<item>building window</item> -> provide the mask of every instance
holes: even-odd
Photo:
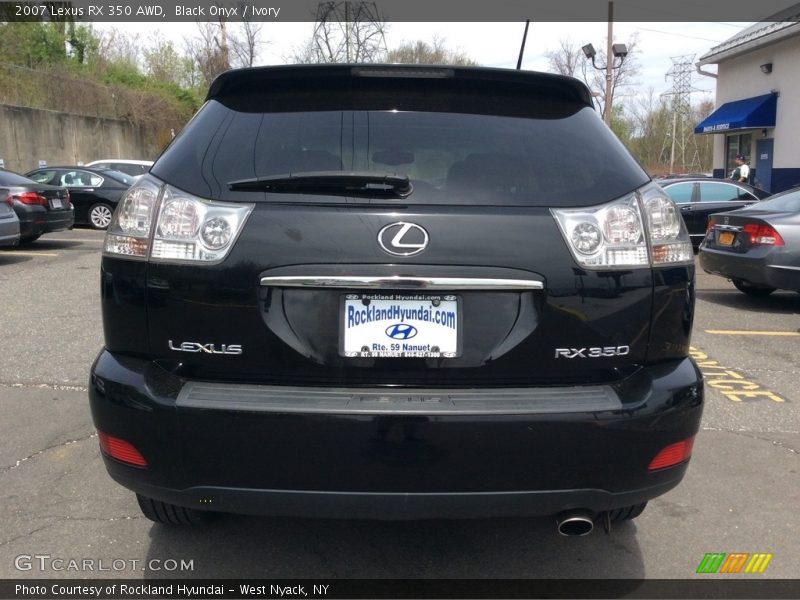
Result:
[[[743,154],[747,159],[748,164],[750,164],[752,137],[752,133],[746,133],[742,134],[735,134],[726,136],[726,152],[725,177],[729,177],[732,172],[736,167],[735,158],[738,154]]]

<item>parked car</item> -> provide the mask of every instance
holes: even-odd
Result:
[[[707,234],[700,248],[700,263],[704,271],[730,279],[736,288],[747,294],[755,296],[767,296],[777,289],[800,291],[800,189],[794,189],[776,195],[744,209],[712,215],[709,222]]]
[[[136,178],[140,177],[149,171],[150,167],[153,165],[153,161],[121,159],[100,159],[102,160],[92,161],[84,166],[90,167],[110,169],[124,173],[132,177]]]
[[[671,173],[660,176],[654,179],[679,179],[694,178],[705,179],[712,178],[714,174],[710,173],[693,172],[691,173]]]
[[[69,193],[65,188],[43,184],[7,170],[0,169],[0,199],[13,208],[19,220],[19,243],[30,243],[39,238],[42,234],[72,228],[74,223],[74,215]]]
[[[686,470],[703,405],[703,379],[688,354],[694,307],[694,258],[688,234],[675,206],[595,114],[587,86],[573,78],[525,71],[457,67],[317,65],[230,70],[215,79],[204,106],[153,166],[125,195],[105,236],[101,290],[105,345],[92,368],[89,398],[106,467],[113,478],[136,493],[144,515],[160,523],[195,523],[208,511],[328,517],[411,518],[557,514],[558,531],[566,535],[587,534],[596,519],[634,519],[651,499],[678,485]]]
[[[703,178],[678,178],[659,181],[661,186],[679,207],[695,248],[699,246],[705,236],[709,214],[742,208],[769,196],[769,192],[743,183],[702,177]]]
[[[19,220],[12,206],[13,202],[0,200],[0,247],[5,247],[14,246],[18,244],[20,237],[20,227]],[[0,172],[0,177],[3,175]]]
[[[133,178],[124,173],[105,169],[65,166],[67,167],[49,167],[28,172],[26,176],[38,182],[63,186],[70,190],[70,196],[75,207],[75,223],[87,224],[96,229],[106,229],[111,220],[111,216],[122,195],[134,182]]]

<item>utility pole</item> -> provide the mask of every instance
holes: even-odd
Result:
[[[612,100],[611,96],[612,86],[612,74],[613,62],[610,58],[612,55],[613,33],[613,0],[609,0],[608,5],[608,21],[607,42],[605,86],[604,119],[607,125],[611,125]]]

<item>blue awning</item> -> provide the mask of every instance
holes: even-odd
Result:
[[[718,133],[732,130],[775,127],[776,117],[777,94],[770,94],[729,102],[722,105],[693,129],[696,134]]]

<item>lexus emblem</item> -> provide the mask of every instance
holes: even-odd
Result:
[[[379,244],[383,250],[392,255],[399,256],[410,256],[415,255],[423,251],[427,247],[429,239],[427,231],[420,226],[413,223],[403,222],[397,222],[384,226],[378,234],[378,240]]]

